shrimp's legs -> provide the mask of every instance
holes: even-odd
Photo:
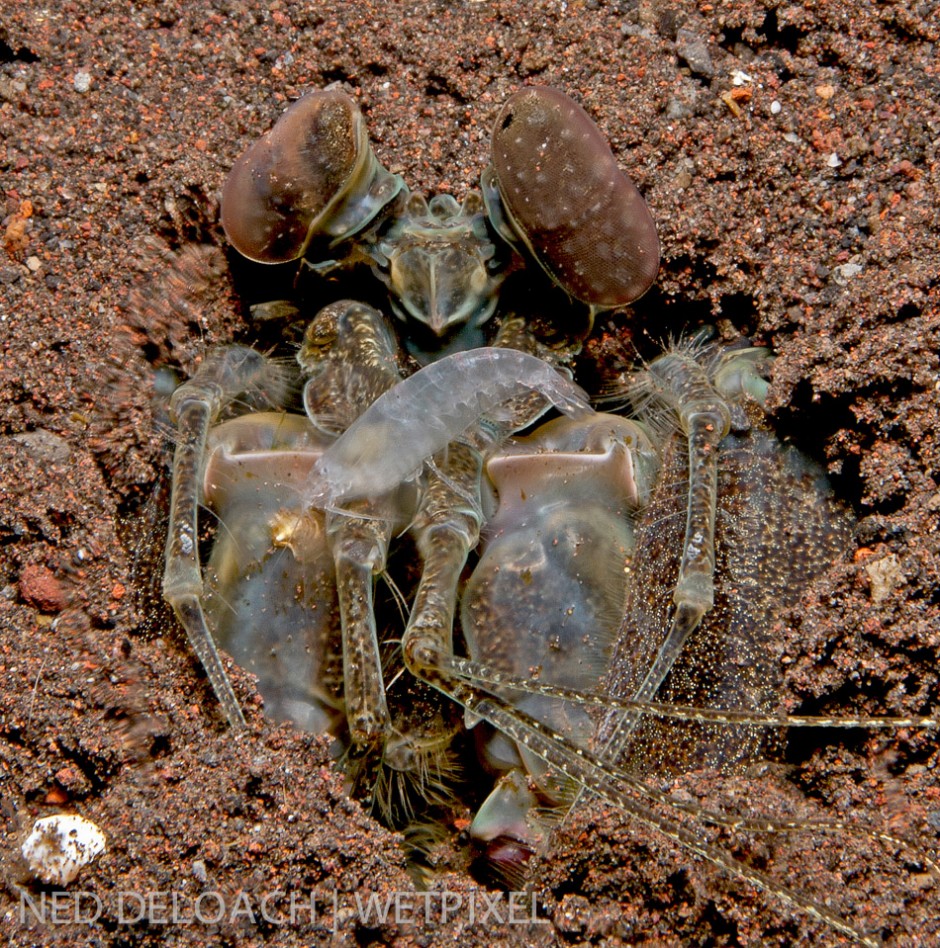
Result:
[[[677,423],[687,443],[688,471],[686,521],[678,578],[673,593],[674,613],[666,634],[647,673],[631,696],[639,704],[651,702],[675,665],[689,637],[714,605],[715,596],[715,529],[717,501],[719,446],[732,428],[732,414],[743,420],[743,409],[733,401],[746,395],[763,403],[768,387],[757,368],[770,360],[765,349],[752,349],[728,352],[717,358],[704,359],[696,347],[676,347],[653,361],[636,379],[631,397],[654,429],[658,412],[664,412],[673,424]],[[614,762],[622,757],[642,716],[638,709],[623,714],[614,732],[606,739],[604,757]],[[630,631],[623,628],[621,638]]]
[[[396,527],[408,522],[413,505],[413,492],[404,484],[379,496],[353,501],[342,509],[328,509],[327,528],[334,561],[342,627],[344,696],[352,746],[359,750],[379,744],[388,734],[390,725],[373,603],[374,578],[385,569],[388,546]],[[322,309],[308,329],[298,360],[310,376],[304,391],[305,408],[316,424],[332,424],[339,432],[347,429],[376,399],[401,381],[397,346],[380,312],[362,304],[344,301]]]
[[[380,502],[359,501],[348,510],[330,513],[327,527],[333,552],[343,634],[343,676],[346,711],[352,745],[358,749],[376,745],[388,734],[390,726],[374,610],[373,594],[375,579],[385,569],[388,547],[396,520],[393,510]]]
[[[162,593],[175,611],[223,709],[227,721],[233,728],[244,729],[245,720],[206,620],[202,604],[203,584],[198,546],[198,518],[208,433],[224,409],[237,398],[267,393],[273,403],[278,404],[284,397],[284,375],[260,353],[244,346],[230,346],[209,354],[193,378],[177,389],[171,400],[171,415],[175,419],[178,439],[173,462],[171,502]]]
[[[546,410],[547,396],[536,390],[510,396],[500,408],[499,418],[482,416],[448,447],[444,457],[429,472],[427,489],[415,521],[414,531],[423,563],[422,577],[403,640],[403,652],[406,665],[413,674],[449,694],[448,688],[434,680],[438,671],[453,664],[453,626],[456,609],[458,584],[469,553],[478,543],[482,518],[481,488],[484,462],[514,432],[526,427]],[[526,330],[520,320],[506,320],[497,337],[494,347],[514,349],[536,354],[549,363],[563,359],[563,353],[542,347]],[[503,387],[508,391],[513,387],[507,379]]]

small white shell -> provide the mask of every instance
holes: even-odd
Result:
[[[60,814],[37,820],[30,835],[22,845],[22,854],[35,876],[44,883],[58,885],[67,885],[75,879],[80,869],[92,861],[105,850],[105,836],[95,824],[77,815]]]

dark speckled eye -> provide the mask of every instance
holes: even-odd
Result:
[[[639,298],[651,285],[659,269],[659,242],[653,218],[641,194],[631,180],[620,170],[605,138],[583,108],[559,91],[543,87],[529,87],[515,94],[504,104],[495,124],[492,145],[492,167],[484,173],[483,186],[489,213],[496,227],[523,242],[548,275],[570,295],[597,310],[613,309]]]
[[[338,241],[365,227],[404,185],[379,164],[368,141],[364,120],[355,102],[340,90],[310,92],[288,108],[271,130],[252,146],[236,161],[225,184],[222,199],[222,225],[230,242],[246,257],[264,263],[286,262],[302,256],[314,235],[326,235]]]

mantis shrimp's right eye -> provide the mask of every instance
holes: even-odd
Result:
[[[324,235],[337,242],[363,229],[395,196],[404,184],[380,165],[368,141],[364,120],[355,102],[341,90],[309,92],[287,109],[271,130],[240,155],[226,180],[222,200],[222,224],[228,238],[241,255],[261,263],[281,263],[301,258],[314,236]]]
[[[521,241],[552,280],[572,297],[589,305],[595,311],[612,309],[636,300],[650,287],[659,269],[660,249],[655,224],[644,199],[630,178],[620,170],[605,138],[585,110],[565,94],[547,87],[530,87],[511,96],[498,115],[493,132],[491,168],[484,173],[483,186],[491,221],[510,242]]]

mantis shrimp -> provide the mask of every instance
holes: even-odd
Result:
[[[677,819],[655,813],[652,803],[689,811],[629,773],[630,755],[661,742],[698,744],[709,761],[732,762],[754,751],[754,726],[825,722],[780,718],[762,636],[771,611],[843,550],[852,522],[812,463],[781,447],[762,421],[769,357],[763,350],[676,346],[623,381],[631,415],[595,412],[569,374],[583,332],[557,342],[508,314],[497,318],[498,293],[514,251],[561,290],[590,328],[597,313],[625,305],[646,292],[659,266],[659,244],[650,212],[586,112],[561,92],[533,86],[509,98],[494,123],[491,166],[481,176],[482,197],[423,199],[379,164],[354,101],[337,89],[305,95],[234,166],[223,193],[222,222],[236,251],[263,264],[291,264],[322,277],[365,263],[386,286],[397,327],[365,302],[335,301],[310,320],[297,356],[301,381],[255,350],[233,346],[211,353],[171,401],[178,436],[164,586],[233,728],[246,724],[215,643],[257,674],[269,714],[332,737],[356,781],[375,784],[379,770],[408,776],[426,805],[446,802],[447,756],[461,725],[483,732],[479,766],[499,779],[470,829],[483,855],[510,879],[546,838],[539,811],[572,806],[581,786],[622,808],[637,820],[856,940],[872,942],[834,913],[702,840]],[[396,624],[375,601],[375,577],[390,575],[397,551],[413,562],[411,543],[420,564],[395,659],[410,676],[405,701],[392,702],[387,643]],[[720,642],[729,622],[752,634],[749,668],[733,671]],[[222,525],[203,572],[197,517],[201,504],[214,509]],[[383,806],[389,822],[414,815],[406,792]],[[869,726],[937,726],[934,718],[861,721]],[[553,407],[564,415],[518,438]],[[671,550],[668,580],[656,575]],[[304,414],[293,409],[300,383]],[[673,731],[669,715],[687,719]]]

